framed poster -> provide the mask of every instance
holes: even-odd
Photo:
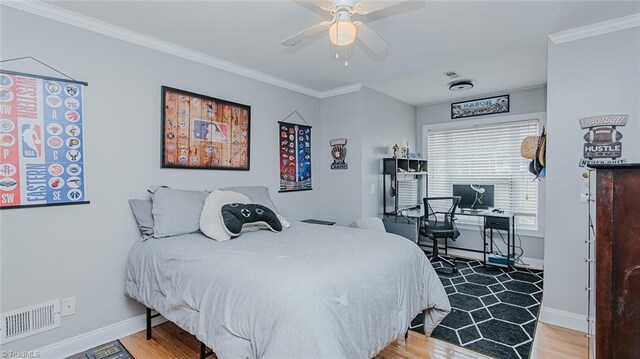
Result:
[[[250,106],[193,93],[168,87],[162,85],[162,140],[161,168],[240,170],[250,171],[250,124],[251,110]]]
[[[279,142],[280,176],[280,192],[288,192],[310,190],[312,189],[311,157],[311,126],[301,125],[283,122],[278,122],[279,128]]]
[[[510,95],[502,95],[498,96],[485,98],[461,102],[451,104],[451,119],[463,118],[479,116],[502,113],[506,113],[510,111]]]
[[[88,83],[8,71],[0,70],[0,209],[55,205],[86,204],[85,175],[84,167],[83,90]]]

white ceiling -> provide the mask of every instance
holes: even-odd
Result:
[[[368,52],[359,44],[350,53],[349,67],[335,60],[335,52],[324,35],[293,50],[281,47],[280,41],[297,32],[326,18],[308,2],[276,1],[48,1],[57,6],[198,51],[318,91],[359,83],[414,105],[437,103],[486,93],[537,86],[546,84],[546,51],[548,34],[640,12],[640,2],[597,1],[519,1],[503,2],[415,1],[394,6],[377,14],[361,17],[374,30],[391,43],[388,53],[377,57]],[[475,88],[469,91],[454,93],[448,90],[449,79],[442,72],[453,70],[475,83]]]

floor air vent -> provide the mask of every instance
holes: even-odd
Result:
[[[6,343],[52,329],[60,326],[60,304],[59,299],[47,302],[1,314],[0,343]]]

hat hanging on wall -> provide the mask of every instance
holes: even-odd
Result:
[[[533,160],[536,156],[538,146],[539,138],[538,136],[527,136],[523,141],[521,145],[521,156],[524,158]]]
[[[546,133],[544,127],[542,133],[539,139],[536,154],[536,158],[539,163],[543,166],[546,166]]]

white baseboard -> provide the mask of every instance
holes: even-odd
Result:
[[[547,307],[543,305],[541,309],[539,320],[542,322],[586,333],[588,328],[587,322],[587,318],[585,315],[569,312]]]
[[[114,340],[122,338],[146,329],[146,315],[145,314],[134,317],[70,338],[46,346],[34,351],[40,353],[40,358],[44,359],[55,358],[64,358]],[[155,326],[167,321],[162,317],[157,317],[152,319],[152,325]]]

